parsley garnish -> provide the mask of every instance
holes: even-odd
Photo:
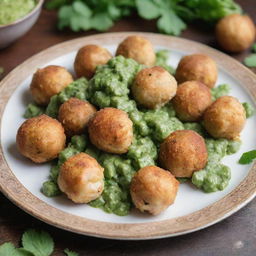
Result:
[[[239,163],[242,164],[248,164],[252,163],[255,158],[256,160],[256,150],[252,150],[244,153],[243,154],[239,160]]]

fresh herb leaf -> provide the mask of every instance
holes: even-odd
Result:
[[[104,13],[98,13],[93,16],[91,20],[91,28],[101,31],[104,31],[110,28],[113,24],[113,22],[108,14]]]
[[[249,55],[249,56],[245,58],[244,63],[246,66],[251,67],[256,67],[256,54],[253,54]]]
[[[22,239],[22,244],[24,248],[25,249],[32,253],[36,256],[50,256],[53,251],[54,247],[54,243],[52,237],[47,233],[43,231],[38,231],[31,229],[30,229],[23,234]]]
[[[18,248],[17,247],[15,256],[36,256],[34,254],[28,251],[23,248]]]
[[[136,5],[138,13],[142,18],[147,19],[154,19],[160,16],[161,14],[161,9],[153,2],[155,1],[149,0],[136,0]]]
[[[92,15],[92,12],[87,5],[79,1],[75,2],[74,3],[72,6],[73,6],[73,10],[78,14],[88,18],[89,17]]]
[[[256,42],[254,45],[253,43],[252,50],[252,51],[256,53]]]
[[[45,8],[49,10],[58,9],[62,6],[68,4],[69,2],[69,0],[50,0],[52,1],[47,1],[45,5]]]
[[[248,164],[252,163],[255,158],[256,160],[256,150],[251,150],[253,151],[249,151],[244,153],[243,154],[239,160],[239,163],[242,164]]]
[[[5,243],[0,246],[0,256],[16,256],[16,250],[13,244],[9,242]]]
[[[68,250],[70,249],[65,249],[64,252],[67,256],[79,256],[79,254],[75,252]]]

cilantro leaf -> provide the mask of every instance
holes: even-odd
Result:
[[[242,164],[248,164],[252,163],[252,162],[256,157],[256,150],[251,150],[253,151],[249,151],[244,153],[243,154],[239,160],[239,163]]]
[[[75,252],[68,250],[70,249],[65,249],[64,252],[67,256],[79,256],[79,254]]]
[[[18,248],[17,247],[15,256],[34,256],[34,254],[28,251],[23,248]]]
[[[160,16],[161,12],[160,10],[162,10],[153,2],[155,1],[149,0],[136,0],[136,5],[138,13],[142,18],[147,19],[154,19]]]
[[[38,231],[31,229],[30,229],[23,234],[22,239],[22,244],[24,248],[25,249],[32,253],[36,256],[48,256],[53,252],[54,244],[52,237],[47,233],[43,231]]]
[[[178,36],[181,32],[183,30],[186,28],[186,24],[176,15],[174,11],[170,9],[163,12],[163,14],[159,20],[157,22],[157,26],[160,31],[165,33],[168,34],[172,34],[176,36]]]
[[[249,55],[249,56],[245,58],[244,63],[246,66],[251,67],[256,67],[256,54],[253,54]]]
[[[0,246],[0,256],[16,256],[16,250],[13,244],[9,242],[5,243]]]
[[[74,2],[72,6],[74,11],[78,14],[79,14],[85,17],[90,17],[92,14],[92,12],[87,5],[79,1],[75,2]]]
[[[93,16],[91,20],[91,27],[97,30],[102,31],[109,29],[113,24],[113,22],[109,16],[108,14],[104,13],[98,13]]]
[[[254,43],[252,47],[252,51],[256,53],[256,43]]]

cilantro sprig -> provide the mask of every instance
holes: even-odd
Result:
[[[249,56],[244,59],[244,64],[249,67],[254,68],[252,67],[256,67],[256,42],[254,45],[253,43],[252,50],[253,53],[249,55]]]
[[[58,28],[60,29],[69,28],[74,31],[87,30],[93,29],[101,31],[105,31],[115,24],[113,23],[125,16],[128,16],[136,12],[141,18],[149,20],[157,19],[156,25],[159,31],[167,34],[178,35],[187,27],[185,22],[198,19],[203,20],[210,24],[227,15],[234,13],[241,13],[242,11],[239,5],[238,5],[232,0],[51,0],[46,3],[46,8],[51,9],[58,9]]]
[[[22,246],[24,247],[19,248],[15,248],[15,246],[10,242],[5,243],[1,245],[0,246],[0,256],[51,256],[54,250],[54,242],[52,238],[47,232],[43,231],[37,231],[33,229],[29,229],[23,234],[22,239]],[[65,249],[64,251],[65,255],[70,256],[79,256],[78,253],[68,250],[70,249]]]

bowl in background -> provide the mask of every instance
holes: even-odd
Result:
[[[11,23],[4,25],[0,25],[0,49],[7,47],[9,45],[25,34],[35,23],[37,20],[41,11],[44,0],[37,0],[37,4],[31,12],[30,12],[25,16]]]

